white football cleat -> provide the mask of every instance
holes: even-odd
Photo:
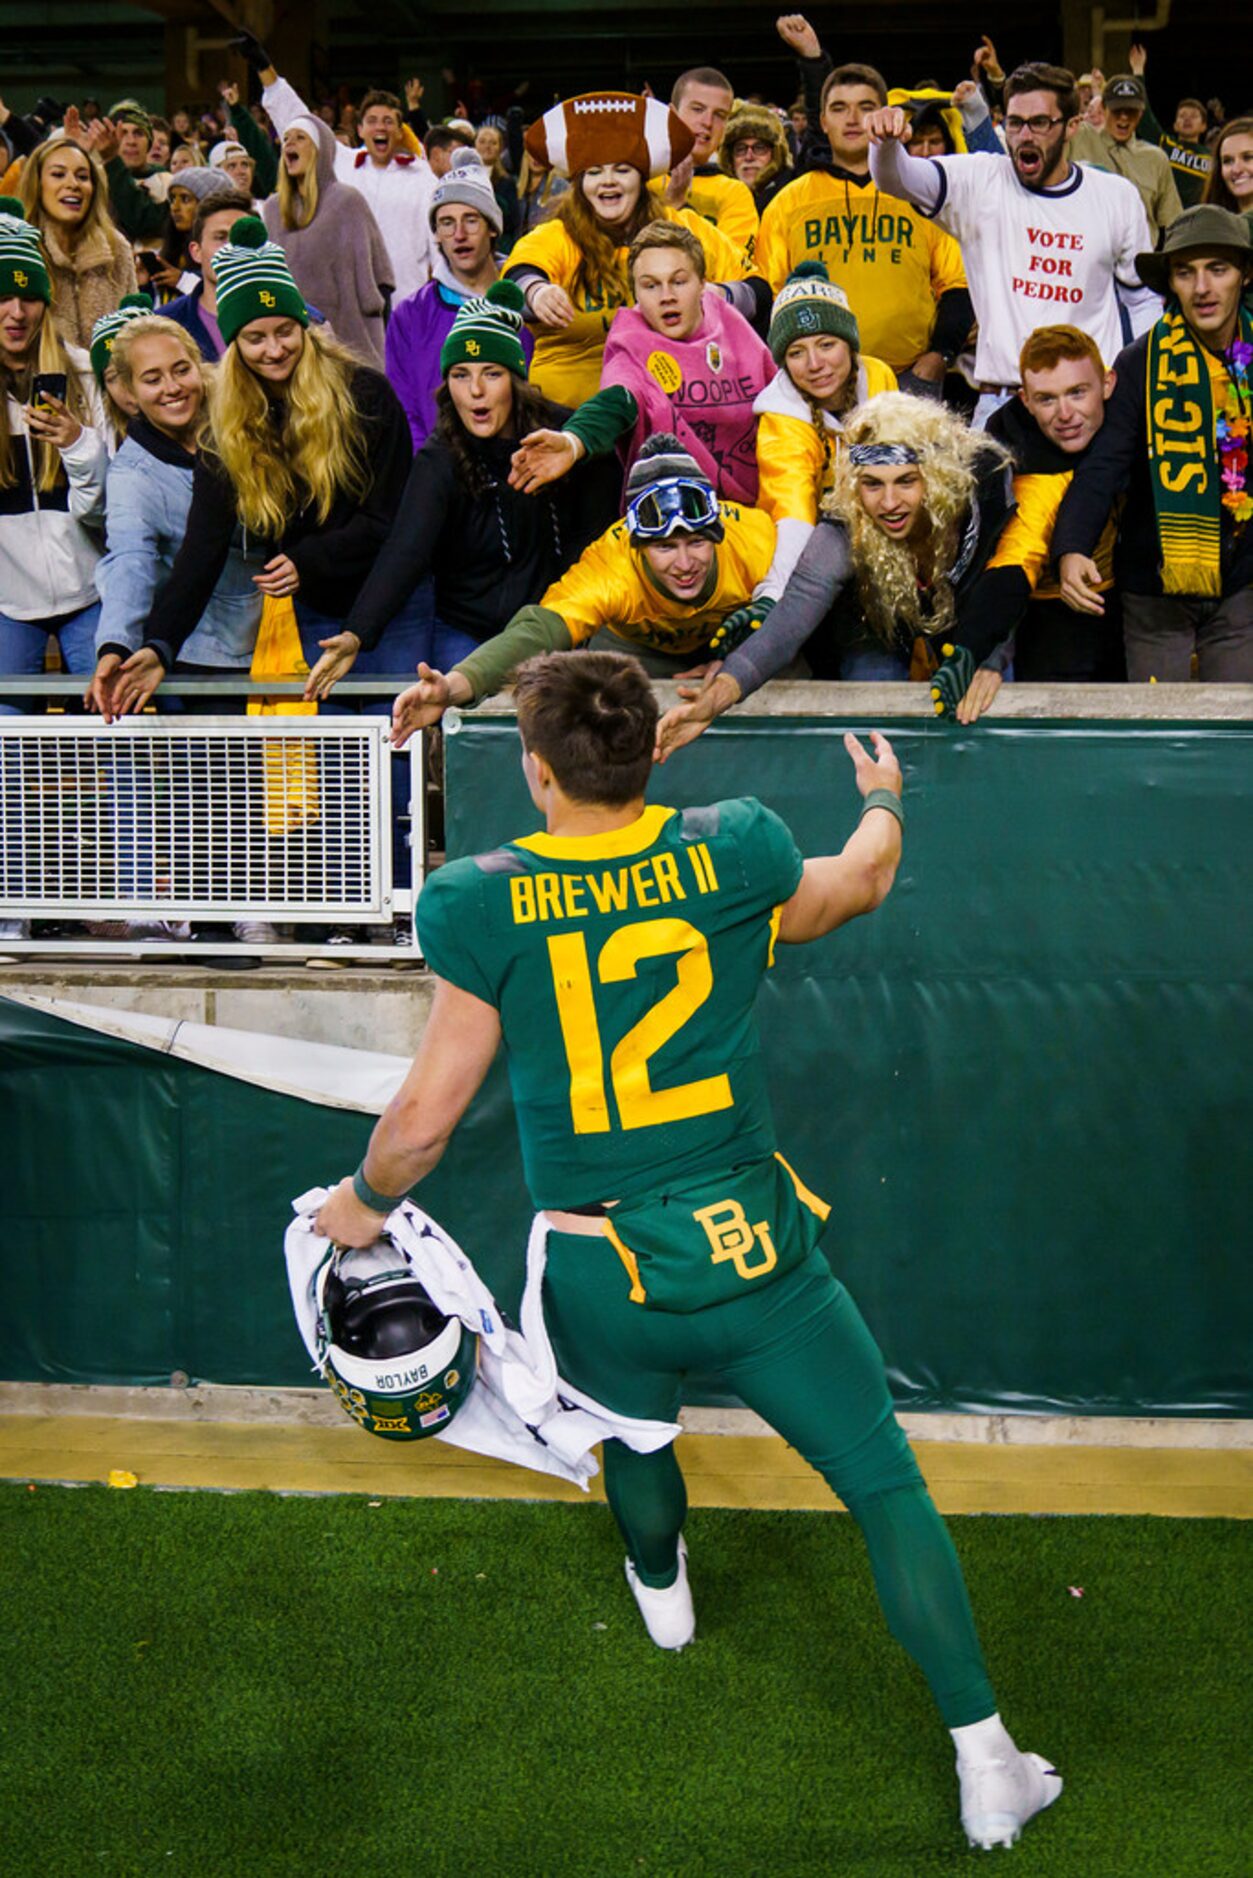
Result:
[[[661,1648],[673,1651],[681,1650],[694,1639],[695,1631],[695,1613],[687,1573],[687,1550],[685,1541],[681,1536],[678,1543],[679,1560],[677,1577],[673,1585],[662,1589],[652,1588],[641,1583],[629,1555],[625,1562],[626,1577],[652,1640]]]
[[[1053,1803],[1062,1791],[1062,1778],[1046,1759],[1035,1754],[1015,1750],[1013,1754],[978,1764],[958,1762],[961,1797],[961,1821],[970,1846],[990,1850],[997,1846],[1011,1847],[1015,1844],[1028,1820]]]

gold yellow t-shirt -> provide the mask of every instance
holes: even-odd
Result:
[[[684,654],[700,649],[726,617],[749,599],[770,568],[775,546],[775,524],[761,511],[722,501],[719,505],[725,537],[716,547],[716,579],[712,592],[698,603],[681,602],[660,591],[647,574],[642,555],[631,545],[624,520],[611,525],[544,594],[538,605],[560,616],[577,647],[606,626],[624,639],[665,653]]]

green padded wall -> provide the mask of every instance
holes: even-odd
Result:
[[[1253,1213],[1249,907],[1253,726],[983,724],[971,735],[912,719],[888,728],[907,768],[906,856],[895,891],[880,912],[813,947],[783,949],[759,1002],[783,1151],[835,1208],[825,1248],[879,1336],[904,1407],[1179,1415],[1250,1414],[1253,1325],[1246,1271]],[[164,1383],[175,1370],[211,1382],[293,1384],[312,1381],[291,1317],[280,1246],[291,1197],[356,1165],[371,1121],[296,1101],[0,1001],[0,1115],[6,1163],[0,1377],[18,1380]],[[679,805],[753,791],[785,816],[807,853],[838,850],[858,812],[840,721],[762,719],[725,722],[661,771],[651,794]],[[505,1080],[499,1065],[421,1198],[460,1239],[507,1307],[517,1299],[528,1216]],[[480,850],[537,825],[520,780],[512,720],[467,718],[447,743],[449,853]],[[697,1378],[690,1399],[717,1399]]]
[[[825,1249],[881,1339],[899,1402],[910,1407],[1172,1414],[1250,1413],[1253,1317],[1247,1273],[1253,1230],[1253,893],[1253,725],[985,722],[968,734],[940,722],[912,719],[886,726],[906,770],[906,852],[895,890],[879,912],[810,947],[782,948],[758,1004],[783,1152],[834,1208]],[[682,805],[753,792],[784,816],[806,853],[836,852],[853,828],[858,804],[842,739],[849,720],[728,719],[656,774],[650,798]],[[450,856],[480,850],[537,825],[521,779],[513,720],[467,716],[447,744]]]

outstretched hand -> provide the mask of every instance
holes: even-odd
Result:
[[[129,656],[112,675],[111,717],[118,718],[144,709],[166,675],[164,666],[156,653],[149,648],[141,648]]]
[[[521,493],[531,494],[569,472],[585,453],[580,440],[571,432],[563,430],[541,429],[528,433],[512,456],[508,485]]]
[[[83,704],[87,711],[101,714],[106,723],[111,723],[114,717],[113,696],[115,676],[122,666],[121,654],[105,653],[99,656],[95,670],[83,697]]]
[[[742,694],[738,682],[725,674],[718,663],[712,669],[701,689],[693,695],[690,690],[680,687],[686,702],[669,709],[658,722],[653,760],[661,765],[677,750],[694,741],[714,719],[738,700]]]
[[[990,708],[1003,683],[1003,673],[991,667],[980,667],[975,672],[967,691],[957,707],[956,715],[958,722],[964,725],[973,724]]]
[[[870,735],[873,757],[851,731],[844,735],[844,745],[854,765],[856,787],[863,798],[876,789],[888,789],[898,797],[902,794],[903,780],[899,763],[887,738],[875,730]]]
[[[351,670],[360,649],[360,639],[352,631],[342,631],[318,642],[322,654],[310,671],[303,694],[305,702],[327,697],[336,683]]]
[[[394,748],[402,749],[415,731],[432,726],[439,722],[452,700],[449,679],[424,662],[418,664],[418,682],[399,694],[394,702],[392,711],[391,742]]]

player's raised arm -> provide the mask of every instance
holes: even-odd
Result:
[[[408,1076],[376,1124],[359,1172],[340,1181],[320,1210],[316,1229],[342,1246],[369,1246],[378,1236],[381,1223],[403,1197],[438,1164],[452,1133],[487,1074],[500,1041],[500,1019],[494,1006],[445,980],[438,978],[429,1017]]]
[[[874,910],[886,897],[893,884],[901,852],[903,819],[900,803],[902,784],[901,768],[886,737],[877,732],[871,734],[873,757],[851,732],[843,740],[854,765],[856,784],[864,802],[861,819],[840,854],[806,860],[800,885],[783,907],[778,933],[781,943],[802,943],[822,937],[850,919]]]

